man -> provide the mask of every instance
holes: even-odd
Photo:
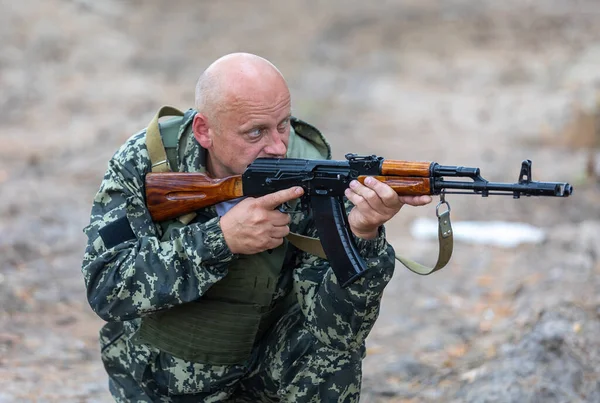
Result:
[[[365,185],[353,181],[345,195],[354,206],[349,213],[349,225],[369,270],[347,289],[340,286],[327,261],[296,249],[283,239],[291,231],[311,236],[316,234],[311,217],[299,211],[292,218],[276,208],[283,203],[293,201],[303,194],[298,186],[261,197],[243,199],[234,205],[226,203],[197,211],[194,219],[186,225],[173,219],[170,223],[153,223],[144,203],[144,175],[153,169],[146,144],[146,130],[130,138],[113,156],[92,208],[90,224],[84,231],[89,239],[82,268],[92,309],[107,322],[101,331],[102,359],[109,377],[109,388],[116,401],[171,402],[279,402],[359,401],[364,342],[378,316],[381,293],[393,274],[394,262],[393,250],[385,241],[383,224],[395,215],[404,204],[423,205],[432,201],[429,196],[399,198],[390,187],[371,178]],[[329,147],[318,130],[292,117],[290,94],[283,76],[271,63],[255,55],[239,53],[224,56],[208,67],[197,82],[195,109],[181,119],[174,148],[173,170],[192,172],[204,171],[216,178],[239,174],[257,157],[309,156],[318,149],[322,158],[330,158]]]

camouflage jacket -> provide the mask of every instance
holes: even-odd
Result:
[[[229,263],[237,259],[225,242],[214,206],[201,210],[192,223],[171,232],[168,240],[162,241],[162,227],[153,222],[145,205],[144,178],[151,169],[145,142],[145,130],[132,136],[112,157],[100,188],[93,201],[90,223],[84,230],[88,240],[82,267],[89,302],[93,310],[108,323],[101,334],[101,343],[104,350],[118,339],[129,351],[114,352],[134,366],[134,361],[147,359],[147,354],[137,354],[142,350],[148,354],[149,346],[134,346],[131,342],[139,325],[139,319],[147,314],[201,298],[207,289],[227,275]],[[361,348],[378,315],[382,292],[392,276],[394,265],[394,251],[386,241],[383,226],[377,239],[371,240],[354,239],[369,269],[363,277],[345,289],[340,287],[327,261],[294,249],[284,263],[274,301],[282,298],[293,288],[307,327],[319,340],[333,348],[355,350]],[[199,172],[203,167],[205,152],[191,134],[191,116],[180,128],[179,172]],[[310,216],[301,213],[292,215],[291,231],[310,236],[317,236]],[[115,244],[106,244],[102,235],[104,230],[121,222],[116,228],[133,233],[131,238]],[[130,230],[122,227],[122,223],[129,224]],[[111,323],[119,322],[119,326],[111,327]]]

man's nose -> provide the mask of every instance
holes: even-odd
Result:
[[[264,148],[264,152],[272,156],[279,157],[285,157],[287,150],[287,146],[284,141],[284,135],[275,130],[275,133],[270,136],[270,143]]]

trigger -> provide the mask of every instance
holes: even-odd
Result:
[[[287,202],[286,202],[282,204],[277,208],[280,212],[287,214],[298,214],[302,212],[300,211],[294,211],[294,208]]]
[[[282,203],[284,204],[279,205],[278,210],[283,213],[289,213],[292,208],[291,207],[288,203],[289,202]]]

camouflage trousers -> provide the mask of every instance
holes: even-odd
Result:
[[[218,367],[195,363],[180,362],[175,366],[167,354],[160,352],[153,354],[141,350],[133,351],[121,343],[132,343],[125,341],[114,343],[103,351],[103,361],[110,378],[109,383],[111,392],[117,402],[163,402],[167,403],[208,402],[359,402],[361,382],[361,364],[365,352],[364,347],[357,351],[340,351],[324,345],[303,326],[304,317],[296,305],[282,317],[273,328],[254,349],[252,358],[247,365]]]

